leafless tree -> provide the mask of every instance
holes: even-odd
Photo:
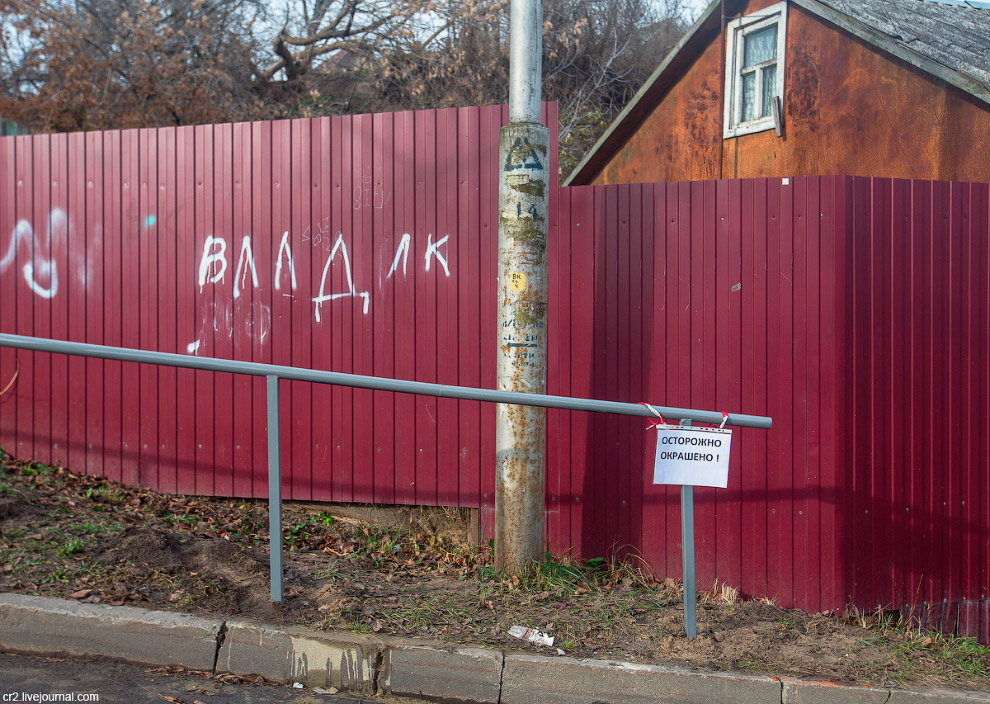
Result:
[[[269,15],[264,0],[0,0],[0,114],[37,130],[67,130],[196,123],[306,115],[500,103],[507,99],[509,0],[290,0],[278,17]],[[544,0],[544,98],[560,101],[562,170],[568,170],[623,107],[685,29],[683,0],[602,0]]]
[[[544,3],[545,19],[544,83],[546,98],[560,101],[560,120],[561,166],[565,174],[576,164],[604,128],[614,119],[681,36],[686,28],[684,0],[668,0],[659,6],[649,0],[549,0]]]
[[[659,6],[649,0],[544,0],[543,90],[545,99],[560,101],[560,137],[562,170],[568,170],[623,107],[685,30],[683,0],[670,0]],[[507,98],[508,52],[508,0],[463,0],[436,6],[437,31],[383,53],[378,82],[384,104],[393,107],[433,107],[504,102]]]
[[[313,69],[314,61],[319,57],[330,53],[344,51],[365,54],[381,51],[381,44],[390,38],[397,39],[410,37],[415,31],[420,13],[428,10],[428,6],[418,0],[403,0],[399,2],[387,2],[380,0],[315,0],[311,7],[307,0],[298,0],[297,4],[289,6],[281,29],[272,41],[272,49],[276,58],[262,73],[262,79],[271,80],[283,72],[285,81],[294,81]]]

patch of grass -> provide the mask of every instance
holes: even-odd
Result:
[[[21,467],[20,471],[22,475],[30,477],[41,476],[47,476],[53,472],[53,468],[40,462],[35,462]]]
[[[593,557],[582,565],[567,557],[557,557],[545,552],[544,560],[519,575],[509,575],[487,566],[479,569],[479,580],[484,581],[496,581],[511,589],[540,594],[544,592],[570,598],[601,595],[612,590],[619,592],[635,591],[646,597],[651,604],[662,605],[671,602],[678,592],[677,585],[670,579],[659,585],[651,574],[628,561],[615,557],[608,560]]]
[[[775,665],[773,659],[763,654],[755,653],[748,653],[734,662],[735,666],[744,671],[766,672],[772,670]]]
[[[424,627],[432,626],[446,621],[449,610],[447,606],[449,595],[437,592],[424,595],[413,604],[403,608],[390,611],[384,615],[386,620],[405,629],[414,631]]]
[[[297,543],[309,540],[310,535],[306,530],[309,525],[309,521],[303,522],[291,525],[283,529],[284,540],[288,545],[290,550],[297,548]]]
[[[898,682],[910,681],[912,673],[918,662],[928,662],[933,670],[947,681],[985,679],[990,671],[990,647],[979,644],[975,638],[947,635],[935,630],[904,623],[900,612],[878,608],[871,612],[860,612],[853,605],[846,609],[845,620],[869,632],[862,642],[869,647],[890,646],[900,656],[896,661],[883,663],[885,675]],[[867,668],[866,675],[872,674]]]
[[[990,670],[990,647],[979,644],[975,638],[946,635],[934,630],[911,628],[900,628],[901,636],[895,647],[899,652],[903,653],[907,661],[906,665],[920,659],[930,659],[934,661],[940,674],[950,681],[964,677],[968,678],[985,677]]]
[[[739,600],[739,590],[736,588],[724,583],[719,585],[717,578],[711,590],[703,593],[702,598],[702,603],[711,604],[719,604],[727,606],[735,605]]]
[[[14,574],[19,570],[23,571],[35,567],[39,566],[45,563],[44,559],[39,557],[37,558],[30,558],[24,557],[19,563],[14,565]]]
[[[535,569],[529,571],[528,576],[532,579],[524,587],[534,590],[558,590],[572,593],[579,588],[588,584],[585,571],[575,563],[565,558],[558,559],[548,552],[544,557],[544,561],[535,565]]]
[[[900,616],[897,612],[886,610],[878,606],[874,611],[859,611],[854,605],[850,604],[846,609],[845,614],[845,618],[851,623],[865,629],[874,630],[885,633],[899,624]]]
[[[202,599],[222,593],[223,589],[221,584],[215,580],[206,580],[195,584],[191,589],[179,589],[176,593],[175,606],[179,608],[190,608]]]
[[[8,496],[12,495],[16,492],[11,485],[5,482],[0,482],[0,496]]]
[[[124,492],[120,489],[106,484],[101,484],[95,487],[88,487],[84,493],[85,498],[95,502],[102,502],[113,506],[117,506],[123,503],[125,496]]]
[[[173,514],[167,514],[164,518],[165,523],[171,527],[180,524],[188,526],[191,528],[197,526],[199,522],[199,517],[193,514],[181,514],[177,515]],[[98,507],[94,507],[95,510]]]
[[[70,538],[59,548],[59,552],[65,555],[75,555],[81,553],[87,548],[87,542],[79,538]]]
[[[478,575],[479,579],[483,582],[494,581],[498,579],[500,572],[492,565],[485,565],[479,568]]]
[[[69,570],[63,567],[57,567],[43,577],[41,581],[43,584],[60,583],[65,583],[70,581],[71,577]]]
[[[355,552],[360,555],[371,558],[376,568],[380,567],[386,557],[394,554],[401,549],[402,537],[393,536],[391,532],[383,529],[378,526],[365,526],[362,531],[366,539],[358,544]]]
[[[336,559],[330,561],[330,563],[319,569],[314,570],[313,575],[315,579],[328,581],[334,584],[342,579]]]
[[[542,562],[532,564],[528,569],[522,570],[520,574],[511,574],[503,570],[497,570],[490,564],[479,568],[478,575],[480,582],[497,582],[510,590],[517,589],[522,591],[539,593],[545,591],[564,592],[573,593],[582,587],[586,590],[591,584],[584,570],[571,560],[564,558],[557,558],[547,551]]]
[[[118,520],[111,523],[99,523],[87,518],[84,522],[66,524],[63,529],[70,533],[75,533],[87,535],[95,535],[109,533],[118,533],[123,531],[124,527]]]

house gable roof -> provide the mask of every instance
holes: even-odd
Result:
[[[789,0],[795,4],[866,42],[990,104],[990,3],[979,0]],[[714,0],[681,39],[565,181],[564,186],[589,183],[646,117],[681,74],[709,43],[721,34],[721,0]]]

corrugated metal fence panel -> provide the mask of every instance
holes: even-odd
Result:
[[[990,640],[990,409],[990,185],[858,178],[849,182],[853,226],[846,263],[852,340],[843,359],[850,376],[851,415],[844,418],[852,449],[841,472],[848,528],[840,545],[846,572],[844,576],[852,599],[858,606],[893,605],[920,620]]]
[[[18,334],[494,388],[498,130],[508,117],[503,106],[241,124],[0,138],[0,330]],[[264,379],[0,350],[0,389],[18,372],[18,382],[0,401],[0,443],[18,455],[169,491],[230,496],[266,496]],[[494,479],[494,410],[474,403],[282,382],[285,490],[288,498],[364,502],[492,506]],[[544,106],[548,125],[557,125],[555,103]],[[556,174],[556,128],[552,129],[552,173]]]
[[[936,610],[929,604],[958,603],[959,629],[972,635],[987,628],[990,555],[990,405],[990,218],[987,185],[818,177],[782,179],[584,187],[560,191],[560,221],[552,252],[551,389],[560,393],[772,415],[772,431],[735,430],[728,490],[695,489],[699,585],[724,583],[807,610],[909,606],[929,620],[955,619],[953,609]],[[649,484],[654,449],[642,421],[564,412],[550,425],[551,444],[563,449],[547,470],[550,541],[555,550],[579,549],[586,558],[619,547],[640,553],[663,575],[681,576],[679,491]]]
[[[780,186],[764,180],[585,187],[560,191],[560,237],[554,250],[560,279],[559,319],[551,321],[558,346],[551,350],[562,372],[559,392],[625,401],[728,410],[774,416],[775,431],[736,430],[729,490],[695,489],[699,583],[728,582],[754,595],[787,590],[786,601],[793,601],[792,551],[818,540],[819,530],[781,531],[780,521],[792,522],[791,506],[812,504],[807,494],[795,496],[790,457],[782,458],[780,477],[767,473],[773,456],[790,452],[795,438],[793,393],[794,370],[787,364],[768,364],[769,358],[791,362],[790,345],[804,353],[808,335],[794,334],[790,235],[785,239],[787,271],[767,272],[780,264]],[[569,462],[550,466],[551,538],[555,550],[578,545],[586,558],[618,547],[640,552],[660,573],[677,577],[681,570],[679,490],[650,484],[654,447],[641,419],[565,413],[551,429],[570,450]],[[563,292],[570,291],[569,307]]]

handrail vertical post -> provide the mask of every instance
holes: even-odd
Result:
[[[696,604],[695,554],[693,485],[681,485],[681,494],[682,565],[683,569],[684,607],[685,632],[688,638],[693,638],[697,637]],[[680,422],[681,426],[691,426],[691,419],[685,419]]]
[[[280,449],[279,390],[279,377],[275,375],[267,375],[267,424],[268,446],[270,557],[270,571],[271,601],[279,604],[283,603],[282,529],[282,511]]]

